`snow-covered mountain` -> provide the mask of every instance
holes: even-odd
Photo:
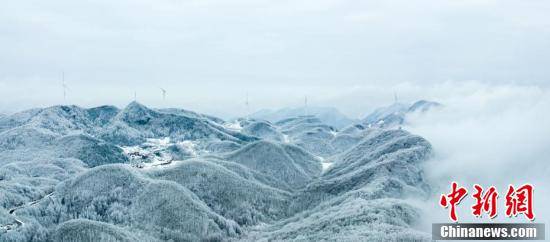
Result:
[[[253,138],[225,128],[220,124],[208,117],[178,110],[162,111],[154,110],[136,102],[132,102],[115,116],[106,127],[100,131],[99,136],[108,141],[118,144],[128,145],[142,143],[148,138],[154,138],[169,137],[175,140],[193,140],[212,139],[227,140],[239,143],[240,142],[255,140]]]
[[[411,105],[397,102],[385,107],[378,108],[364,118],[361,123],[372,126],[383,127],[391,127],[396,125],[400,125],[404,123],[408,114],[414,113],[418,112],[423,113],[442,106],[440,103],[429,101],[423,100],[419,100]]]
[[[423,138],[398,129],[384,129],[363,124],[350,125],[340,131],[316,115],[300,115],[275,121],[247,118],[226,122],[217,118],[182,109],[153,109],[133,101],[121,110],[110,105],[87,109],[75,106],[58,106],[29,110],[0,118],[0,241],[273,241],[374,240],[429,240],[429,236],[414,229],[419,211],[407,201],[411,198],[422,199],[428,190],[420,164],[430,156],[431,145]],[[412,111],[423,110],[427,104],[418,104]],[[377,115],[383,118],[389,112],[381,111]]]
[[[248,177],[244,177],[238,174],[254,171],[244,166],[235,165],[232,169],[239,169],[238,173],[225,167],[224,160],[208,158],[206,159],[193,159],[182,162],[166,169],[160,169],[152,170],[147,174],[156,179],[173,181],[191,190],[215,212],[242,225],[252,225],[262,222],[276,221],[288,215],[287,208],[289,205],[290,192],[270,186],[266,185],[252,176]]]
[[[293,145],[276,143],[268,141],[257,141],[246,146],[236,151],[225,156],[225,160],[232,161],[243,165],[249,168],[271,176],[279,180],[287,186],[293,188],[298,188],[305,185],[312,179],[321,174],[321,163],[316,157]]]
[[[379,125],[387,124],[385,125],[396,123],[402,123],[404,119],[404,116],[407,111],[409,107],[408,105],[401,103],[394,103],[388,106],[379,108],[375,110],[364,118],[362,121],[367,124],[381,124]]]
[[[276,122],[285,119],[292,118],[305,115],[312,115],[318,118],[324,123],[337,128],[342,128],[351,124],[356,120],[354,120],[349,118],[345,115],[341,113],[338,109],[331,107],[299,107],[295,108],[285,108],[276,110],[272,110],[264,109],[250,115],[249,117],[257,119],[261,119],[266,120],[272,122]]]
[[[284,139],[284,135],[280,132],[277,129],[271,122],[263,120],[247,119],[238,120],[240,128],[242,127],[241,131],[246,134],[253,136],[258,137],[262,139],[282,142]]]
[[[437,102],[423,100],[419,100],[411,105],[408,110],[409,114],[411,112],[426,112],[431,110],[432,109],[437,108],[442,106],[443,105]]]
[[[339,241],[429,241],[431,237],[412,228],[419,215],[418,210],[402,199],[426,195],[428,186],[423,179],[420,163],[429,157],[431,146],[426,140],[402,130],[371,130],[357,145],[335,157],[333,166],[317,179],[309,183],[303,192],[298,193],[292,203],[292,210],[296,215],[273,224],[261,231],[254,233],[251,237],[279,241],[321,241],[334,238]]]

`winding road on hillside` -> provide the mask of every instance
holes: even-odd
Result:
[[[6,230],[6,232],[12,230],[14,230],[20,227],[24,226],[24,222],[18,218],[17,217],[15,213],[17,210],[28,207],[32,206],[44,200],[44,199],[52,197],[55,194],[52,192],[48,194],[41,198],[27,203],[10,209],[8,211],[10,215],[13,215],[14,219],[14,223],[2,225],[1,224],[0,229]]]

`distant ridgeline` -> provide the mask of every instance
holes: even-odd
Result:
[[[229,122],[213,117],[181,109],[151,109],[134,101],[122,110],[110,105],[87,109],[74,106],[56,106],[40,109],[33,109],[7,116],[0,116],[0,241],[306,241],[407,240],[430,241],[430,235],[414,229],[420,211],[407,201],[411,199],[423,199],[430,190],[424,179],[420,164],[431,156],[431,146],[427,140],[394,126],[403,124],[408,113],[426,111],[441,104],[422,101],[410,106],[396,104],[376,111],[361,121],[355,122],[338,117],[299,115],[271,121],[255,118],[242,118]],[[325,123],[322,119],[348,124],[338,127]]]

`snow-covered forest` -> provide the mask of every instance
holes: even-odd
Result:
[[[430,241],[431,235],[417,229],[419,210],[410,200],[424,200],[431,190],[423,175],[422,163],[430,157],[432,148],[428,140],[402,129],[406,115],[443,107],[439,103],[420,101],[412,105],[396,104],[376,110],[362,120],[342,119],[340,113],[331,119],[329,111],[324,110],[322,119],[315,115],[300,115],[298,111],[263,114],[268,119],[259,119],[260,114],[227,121],[214,117],[182,109],[152,109],[134,101],[122,109],[112,106],[85,108],[74,106],[56,106],[28,110],[0,117],[0,241],[324,241]],[[338,121],[339,127],[327,124],[326,120]]]

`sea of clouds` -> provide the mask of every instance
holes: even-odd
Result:
[[[459,222],[528,222],[522,214],[515,218],[505,217],[505,197],[509,183],[517,187],[530,182],[534,187],[534,204],[535,222],[548,223],[550,219],[550,209],[545,205],[550,203],[550,191],[547,185],[550,184],[550,102],[550,91],[546,87],[527,85],[505,84],[500,85],[472,81],[463,83],[449,82],[426,89],[428,93],[443,93],[437,101],[445,104],[443,108],[426,114],[409,116],[407,129],[424,137],[432,143],[435,155],[425,165],[426,176],[432,186],[434,196],[419,205],[426,211],[424,218],[424,229],[429,229],[430,224],[436,222],[450,222],[448,215],[449,211],[438,205],[440,194],[449,193],[451,181],[455,181],[469,190],[468,197],[463,200],[458,207]],[[471,213],[471,207],[475,201],[472,197],[474,184],[478,184],[485,188],[495,186],[499,192],[498,209],[498,216],[493,220],[488,219],[486,215],[481,218],[474,217]]]

